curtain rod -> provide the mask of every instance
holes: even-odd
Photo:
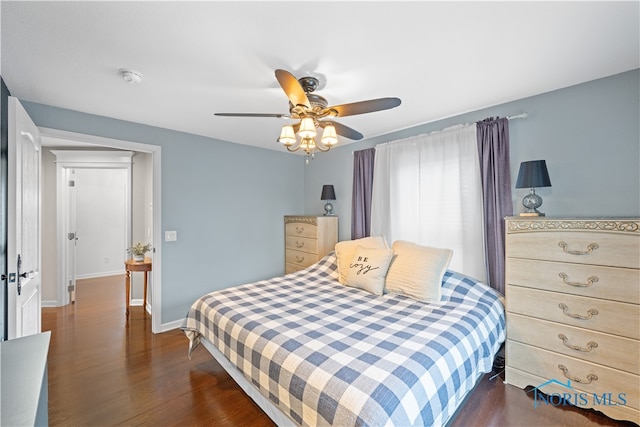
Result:
[[[505,117],[509,120],[514,119],[526,119],[528,115],[529,114],[525,112],[517,115],[509,116]]]
[[[506,117],[508,120],[517,119],[525,119],[528,117],[528,113],[524,112],[526,113],[517,114],[517,115],[506,116]],[[353,155],[355,151],[352,151],[352,153]]]

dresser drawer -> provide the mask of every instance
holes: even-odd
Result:
[[[317,239],[286,235],[285,240],[285,244],[286,248],[294,250],[299,251],[316,254],[318,253],[318,243]]]
[[[640,339],[640,306],[638,305],[552,292],[508,285],[506,297],[507,311],[547,320],[635,339]]]
[[[507,234],[506,241],[509,257],[565,262],[583,264],[600,265],[640,269],[640,236],[618,233],[596,232],[583,231],[579,232],[563,231],[556,231],[552,232],[524,232]]]
[[[294,264],[300,267],[307,267],[311,265],[317,261],[317,255],[304,252],[288,249],[285,252],[285,262],[288,264]]]
[[[319,260],[330,252],[334,250],[338,237],[338,218],[335,216],[317,216],[287,215],[284,218],[285,234],[285,274],[287,274],[308,267]]]
[[[296,264],[285,263],[285,274],[289,274],[300,270],[304,267],[302,267]]]
[[[583,360],[604,365],[638,375],[640,371],[640,341],[584,329],[510,313],[508,317],[507,328],[507,335],[509,339],[567,355]]]
[[[640,270],[621,268],[597,266],[513,258],[508,259],[506,273],[506,282],[509,284],[552,291],[638,304],[640,303]]]
[[[315,225],[304,223],[297,223],[294,222],[290,223],[285,223],[285,234],[288,236],[297,236],[302,237],[313,238],[317,236],[317,225]]]
[[[519,369],[548,380],[555,380],[565,383],[569,380],[572,388],[589,394],[589,400],[595,394],[600,397],[610,393],[613,401],[623,404],[618,398],[618,393],[625,393],[626,406],[637,410],[640,405],[639,389],[640,376],[584,361],[531,346],[508,340],[506,348],[506,359],[508,366]],[[535,387],[541,384],[530,384]],[[589,375],[596,376],[589,379]],[[567,389],[568,394],[572,392]],[[587,382],[582,383],[577,380]]]

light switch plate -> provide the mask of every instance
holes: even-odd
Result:
[[[177,231],[165,231],[165,241],[169,242],[170,241],[176,241],[177,239]]]

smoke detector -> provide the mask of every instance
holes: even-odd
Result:
[[[134,84],[142,82],[143,74],[135,70],[127,68],[121,68],[119,71],[121,75],[126,82]]]

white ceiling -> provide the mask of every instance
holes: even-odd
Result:
[[[214,116],[214,112],[288,113],[288,100],[274,77],[275,68],[290,70],[295,76],[314,75],[322,80],[318,92],[333,105],[389,96],[402,98],[402,104],[396,109],[337,119],[342,123],[361,132],[366,138],[634,69],[640,67],[639,2],[380,2],[270,2],[179,2],[22,2],[1,1],[1,73],[12,95],[24,100],[271,149],[283,150],[275,140],[284,121],[273,118],[231,118]],[[126,84],[117,72],[122,66],[136,69],[145,76],[141,84]],[[341,144],[352,142],[341,137]]]

